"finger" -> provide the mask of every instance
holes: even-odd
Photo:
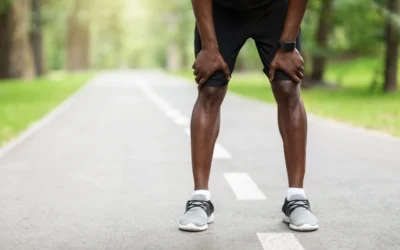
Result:
[[[202,74],[198,74],[195,79],[196,83],[199,84],[199,81],[202,79],[203,75]]]
[[[202,80],[199,81],[199,85],[202,86],[203,86],[203,84],[208,80],[206,79],[208,78],[204,77],[200,79]]]
[[[193,73],[196,77],[198,74],[198,70],[194,70]]]
[[[304,66],[301,66],[300,68],[302,73],[304,73]]]
[[[223,71],[228,81],[229,80],[230,80],[231,75],[230,77],[230,71],[228,65],[225,63],[223,67]]]
[[[192,66],[192,69],[196,69],[196,67],[195,62]]]
[[[197,89],[200,90],[203,86],[203,84],[198,84]]]
[[[298,70],[302,70],[300,69],[304,68],[302,63],[299,63],[295,64],[295,66]]]
[[[303,71],[302,73],[299,69],[299,72],[298,70],[296,74],[299,79],[303,79],[304,77]]]
[[[269,74],[269,79],[271,83],[274,79],[274,74],[276,69],[274,67],[270,67]]]
[[[291,77],[294,82],[298,84],[301,82],[300,78],[295,74],[291,74]]]

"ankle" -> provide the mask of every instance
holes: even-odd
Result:
[[[204,190],[204,189],[202,190],[196,190],[192,193],[192,197],[196,195],[204,195],[208,201],[209,200],[211,199],[211,194],[209,190]]]
[[[300,195],[304,197],[305,198],[306,198],[306,194],[305,193],[304,188],[289,187],[287,191],[286,199],[291,200],[291,197],[294,195]]]

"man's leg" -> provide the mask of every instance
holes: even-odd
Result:
[[[285,80],[281,81],[272,81],[272,88],[278,107],[278,118],[279,130],[283,140],[286,165],[288,177],[288,184],[290,188],[303,188],[303,182],[305,173],[306,151],[307,127],[307,118],[305,109],[300,94],[299,85],[289,80]]]
[[[303,187],[304,175],[305,177],[307,130],[307,117],[303,102],[300,96],[300,85],[286,79],[287,77],[281,74],[280,78],[286,80],[276,80],[271,83],[273,92],[278,106],[278,123],[283,142],[289,189],[282,208],[282,211],[285,215],[284,221],[289,224],[290,229],[300,231],[312,231],[318,229],[318,221],[311,211],[309,200],[306,197]]]
[[[215,142],[218,136],[220,127],[220,108],[226,93],[227,87],[220,87],[204,86],[199,91],[198,97],[193,109],[191,124],[191,139],[192,161],[192,166],[194,181],[194,190],[208,190],[208,185],[212,160]]]
[[[191,123],[191,136],[192,166],[194,182],[194,190],[186,205],[186,210],[179,222],[179,229],[189,231],[205,231],[208,227],[208,223],[213,222],[213,214],[214,210],[208,185],[215,143],[219,134],[220,120],[220,109],[227,90],[228,81],[225,74],[220,70],[212,75],[201,87],[198,92],[198,97],[193,109]],[[237,11],[220,6],[217,2],[213,1],[213,14],[215,30],[219,48],[219,52],[228,66],[231,74],[233,73],[236,59],[241,48],[249,37],[246,27],[238,17]],[[195,32],[195,51],[196,59],[202,48],[202,43],[199,31],[196,27]]]
[[[310,231],[318,229],[318,221],[311,211],[311,207],[303,188],[303,182],[305,174],[307,130],[307,121],[306,112],[300,94],[300,85],[293,82],[290,77],[281,70],[275,70],[274,80],[271,84],[278,108],[278,116],[279,128],[283,142],[288,180],[288,188],[284,203],[282,210],[285,216],[284,221],[288,223],[291,229],[301,231]],[[252,32],[255,40],[260,57],[264,65],[264,71],[268,77],[269,71],[269,64],[273,59],[278,47],[288,8],[287,2],[279,7],[265,15],[260,19]],[[297,50],[301,52],[301,32],[296,39]]]
[[[226,86],[204,86],[198,90],[198,97],[194,106],[191,121],[191,139],[192,161],[192,166],[194,181],[194,191],[192,196],[186,205],[186,212],[179,222],[179,229],[187,231],[202,231],[208,229],[208,224],[213,222],[213,216],[214,208],[211,202],[211,196],[208,189],[208,185],[211,167],[214,148],[219,132],[220,124],[220,108],[228,87]]]

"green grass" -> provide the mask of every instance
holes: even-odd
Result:
[[[44,78],[30,81],[14,80],[0,81],[0,146],[14,137],[27,127],[33,122],[39,119],[54,108],[70,95],[76,91],[80,87],[92,76],[88,73],[70,75],[61,73],[50,75]]]
[[[324,117],[330,118],[338,121],[383,132],[400,137],[400,93],[390,94],[383,94],[380,86],[372,92],[369,88],[377,65],[382,62],[377,60],[364,58],[346,62],[330,64],[326,74],[326,79],[331,82],[340,82],[341,88],[334,89],[320,89],[302,90],[302,96],[308,112]],[[261,73],[238,73],[233,76],[229,86],[229,90],[238,94],[272,103],[274,103],[273,95],[267,78]],[[178,75],[188,78],[193,79],[193,75],[189,72],[177,72]]]

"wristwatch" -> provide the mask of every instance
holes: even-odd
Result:
[[[282,42],[281,40],[279,43],[279,49],[283,50],[285,52],[290,52],[294,50],[295,50],[296,46],[296,41]]]

